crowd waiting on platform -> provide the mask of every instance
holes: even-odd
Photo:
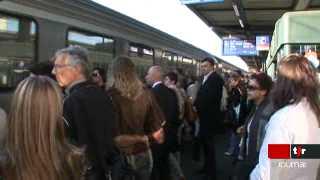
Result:
[[[320,119],[319,80],[312,64],[303,56],[292,54],[282,59],[278,65],[277,76],[274,81],[265,72],[245,73],[237,71],[226,74],[217,71],[215,59],[209,58],[203,59],[200,64],[200,77],[192,77],[178,69],[169,72],[159,65],[151,66],[143,80],[136,74],[135,63],[129,57],[116,57],[112,65],[112,82],[107,82],[106,71],[98,67],[91,69],[89,62],[87,50],[79,46],[71,46],[60,50],[53,55],[51,72],[34,71],[16,87],[11,103],[10,111],[6,113],[0,109],[0,150],[1,176],[6,180],[162,180],[187,180],[181,166],[184,143],[192,139],[193,147],[193,160],[198,161],[203,156],[203,167],[197,170],[205,180],[217,180],[216,143],[218,134],[228,134],[229,140],[224,155],[232,159],[233,168],[230,172],[230,179],[236,180],[311,179],[320,179],[319,160],[305,160],[308,164],[307,170],[280,169],[272,166],[272,160],[268,158],[268,144],[320,144]]]

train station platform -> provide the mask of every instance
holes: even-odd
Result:
[[[226,180],[230,179],[231,174],[232,170],[232,160],[233,158],[229,156],[225,156],[224,153],[226,151],[228,143],[229,136],[227,134],[223,134],[221,135],[217,135],[216,138],[216,157],[217,175],[217,179],[220,180]],[[197,171],[202,167],[203,162],[203,158],[202,156],[199,162],[192,160],[192,141],[190,141],[185,143],[184,150],[182,154],[181,163],[182,168],[186,178],[186,180],[202,180],[203,176],[203,174],[199,174]]]

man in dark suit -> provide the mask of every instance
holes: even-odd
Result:
[[[107,163],[113,155],[114,150],[113,139],[115,135],[115,120],[114,111],[111,100],[104,90],[87,81],[88,75],[88,56],[86,50],[78,46],[70,46],[70,47],[57,51],[54,58],[54,67],[52,73],[55,75],[58,82],[61,87],[65,88],[66,97],[64,101],[63,113],[67,126],[67,132],[72,142],[76,145],[86,147],[86,154],[90,165],[87,170],[86,179],[91,180],[106,180],[106,174],[110,171],[111,165]]]
[[[168,161],[168,157],[170,152],[176,151],[178,146],[177,139],[177,133],[180,122],[179,121],[179,117],[178,101],[175,92],[167,87],[162,83],[163,75],[162,71],[160,66],[152,66],[149,70],[145,78],[148,85],[150,85],[160,107],[164,114],[166,119],[166,123],[164,126],[165,139],[164,144],[159,145],[155,145],[152,147],[154,159],[154,166],[152,174],[152,180],[170,180],[169,174],[170,171]]]
[[[215,179],[216,174],[215,155],[215,143],[214,136],[219,133],[223,129],[222,122],[222,113],[220,109],[222,93],[222,90],[224,82],[222,78],[214,71],[215,65],[215,61],[211,58],[205,58],[201,63],[201,71],[203,76],[204,76],[194,104],[197,110],[199,116],[200,122],[200,130],[199,135],[200,141],[203,146],[204,150],[204,160],[205,158],[204,167],[202,170],[206,175],[206,179],[210,180]]]

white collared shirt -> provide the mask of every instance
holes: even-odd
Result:
[[[152,86],[152,88],[156,87],[158,84],[162,84],[162,81],[159,81],[155,82]]]
[[[214,71],[210,71],[206,76],[205,74],[203,81],[202,80],[202,85],[205,84],[205,83],[208,78],[213,72]]]

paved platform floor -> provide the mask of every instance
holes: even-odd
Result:
[[[232,170],[232,158],[228,156],[225,156],[224,153],[227,148],[228,139],[229,139],[227,135],[218,135],[216,138],[216,148],[217,170],[217,176],[218,180],[229,180],[230,178],[230,173]],[[181,156],[181,163],[186,179],[187,180],[202,180],[203,175],[197,173],[196,171],[200,169],[202,167],[203,159],[202,157],[200,162],[196,162],[192,160],[192,141],[189,142],[186,142],[185,145],[184,151]]]

